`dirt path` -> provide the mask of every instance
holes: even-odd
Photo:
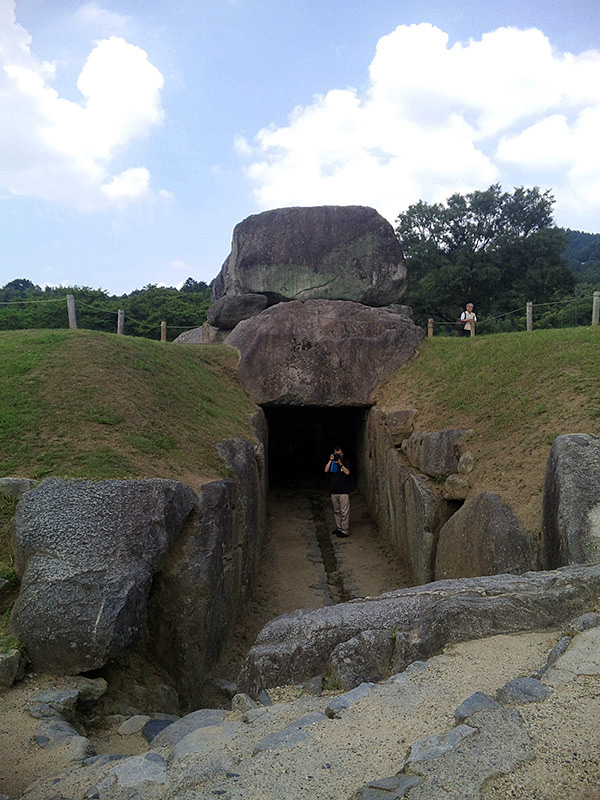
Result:
[[[341,540],[331,534],[334,524],[329,494],[321,488],[307,485],[272,489],[268,500],[268,522],[260,571],[252,602],[241,623],[237,626],[230,645],[224,654],[215,672],[217,676],[232,680],[236,678],[245,654],[252,645],[259,631],[272,618],[302,608],[316,608],[359,597],[373,596],[408,585],[406,571],[380,537],[362,495],[356,492],[351,495],[350,538]]]

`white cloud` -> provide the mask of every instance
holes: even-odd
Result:
[[[113,159],[137,139],[146,135],[164,119],[161,104],[162,75],[150,62],[142,49],[114,36],[98,42],[90,53],[76,83],[83,99],[78,103],[61,97],[50,84],[54,73],[53,66],[39,61],[31,51],[31,39],[26,31],[16,23],[13,2],[0,13],[0,187],[13,194],[34,197],[83,209],[119,205],[142,199],[149,200],[157,196],[150,188],[150,172],[143,166],[130,167],[115,174],[111,167]]]
[[[76,11],[76,17],[82,24],[111,33],[121,32],[126,28],[129,23],[129,17],[103,8],[95,2],[87,2],[80,6]]]
[[[255,187],[255,197],[262,208],[287,205],[356,203],[372,205],[393,221],[399,211],[416,200],[439,201],[453,192],[484,188],[494,181],[551,188],[557,198],[557,220],[564,225],[596,225],[600,207],[600,149],[597,144],[600,127],[600,51],[590,51],[577,55],[557,52],[542,31],[501,28],[469,42],[450,45],[447,34],[429,24],[402,26],[379,40],[369,71],[370,83],[364,92],[334,89],[315,98],[310,106],[294,108],[285,126],[272,125],[259,131],[252,141],[240,136],[235,144],[239,156],[248,160],[247,173]]]

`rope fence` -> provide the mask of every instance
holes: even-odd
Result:
[[[590,299],[585,297],[566,299],[544,303],[527,302],[525,306],[494,316],[487,317],[479,320],[470,320],[470,336],[475,336],[476,328],[487,322],[494,322],[525,310],[527,331],[533,331],[533,309],[575,303],[577,308],[578,302]],[[77,329],[77,318],[74,294],[69,294],[61,298],[29,300],[0,301],[0,306],[9,306],[14,304],[33,303],[49,303],[66,302],[67,308],[69,329]],[[79,301],[77,305],[102,313],[117,316],[116,332],[119,336],[124,334],[125,313],[123,309],[113,310]],[[167,342],[167,322],[163,320],[160,324],[143,322],[128,315],[127,320],[149,330],[155,330],[159,327],[161,332],[160,341]],[[460,320],[453,322],[435,321],[431,316],[428,320],[427,331],[428,338],[433,338],[435,328],[455,328],[460,325]],[[592,311],[591,326],[598,326],[600,314],[600,291],[594,291],[592,298]],[[203,321],[196,324],[187,326],[169,325],[169,329],[185,331],[202,326]],[[575,313],[577,321],[577,309]]]
[[[589,297],[577,297],[543,303],[539,303],[527,302],[526,305],[501,314],[496,316],[492,316],[477,320],[467,320],[470,324],[470,336],[476,335],[476,328],[487,322],[496,322],[501,319],[517,313],[525,311],[527,331],[533,331],[533,309],[560,305],[575,304],[575,316],[577,325],[577,306],[579,302],[589,300]],[[435,328],[456,328],[461,325],[461,319],[454,322],[436,321],[431,316],[428,320],[427,331],[428,338],[433,338]],[[599,326],[600,308],[600,291],[594,291],[592,297],[592,309],[591,326]]]
[[[68,328],[77,330],[77,319],[75,297],[72,293],[63,297],[48,299],[0,301],[0,306],[20,305],[24,303],[35,303],[39,304],[46,303],[66,303],[68,319]],[[125,313],[123,309],[115,310],[77,300],[77,307],[83,307],[98,312],[116,316],[116,334],[124,335]],[[127,320],[150,331],[160,329],[161,333],[160,341],[167,342],[167,321],[162,320],[160,324],[144,322],[128,315]],[[168,328],[183,331],[201,327],[205,322],[200,322],[187,326],[169,325]]]

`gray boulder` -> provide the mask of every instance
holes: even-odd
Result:
[[[333,651],[330,658],[329,669],[335,683],[345,689],[350,689],[365,681],[376,682],[389,675],[394,651],[394,636],[388,631],[364,631],[351,639],[338,645]]]
[[[423,332],[407,318],[383,309],[369,308],[354,302],[319,300],[311,300],[304,302],[294,301],[273,306],[255,317],[239,323],[228,337],[227,343],[241,352],[238,377],[257,404],[335,406],[362,406],[370,404],[377,386],[416,354]]]
[[[10,687],[19,677],[23,677],[25,660],[19,649],[11,649],[5,653],[0,653],[0,687]]]
[[[502,501],[498,493],[482,492],[464,505],[442,526],[439,535],[435,566],[436,580],[508,573],[520,574],[534,568],[535,562],[535,544],[531,536],[526,533],[511,507]]]
[[[185,331],[174,339],[173,344],[219,344],[224,342],[227,336],[229,331],[220,329],[210,325],[206,321],[205,325]]]
[[[0,496],[11,498],[20,499],[24,493],[35,487],[40,481],[24,478],[4,477],[0,479]]]
[[[207,317],[208,323],[212,326],[221,329],[231,330],[241,321],[259,313],[270,305],[268,298],[265,294],[256,293],[252,294],[227,295],[218,299],[210,306]]]
[[[464,448],[464,439],[471,431],[457,429],[450,429],[442,431],[432,432],[415,431],[402,444],[402,449],[412,465],[428,476],[435,477],[457,473],[459,461]]]
[[[543,496],[542,539],[543,564],[546,569],[570,564],[600,562],[600,437],[584,434],[569,434],[556,437],[551,449],[547,465]]]
[[[390,432],[389,413],[373,407],[369,412],[359,451],[358,471],[361,489],[377,522],[380,531],[400,560],[408,568],[412,584],[423,584],[433,580],[435,555],[439,530],[457,508],[443,498],[439,487],[423,475],[414,473],[393,443],[393,431],[402,423],[393,411]]]
[[[85,672],[102,666],[111,658],[121,654],[140,636],[153,575],[157,572],[171,543],[197,501],[196,493],[182,483],[162,479],[121,481],[111,480],[94,482],[51,478],[25,494],[18,507],[15,519],[14,543],[15,565],[22,577],[21,592],[12,613],[12,628],[24,643],[35,670],[51,671],[59,674]]]
[[[301,682],[315,675],[323,674],[329,659],[337,646],[368,630],[388,630],[396,636],[396,646],[399,651],[392,668],[397,673],[415,660],[426,659],[442,650],[444,645],[498,634],[558,626],[595,605],[600,587],[600,565],[563,568],[552,572],[528,573],[520,576],[508,574],[468,579],[443,581],[319,609],[301,610],[278,617],[263,628],[245,660],[238,682],[239,689],[255,697],[261,688]]]
[[[388,411],[382,410],[385,416],[385,421],[392,443],[396,447],[400,447],[405,439],[409,438],[413,432],[416,419],[419,413],[417,409],[400,410]]]
[[[391,225],[372,208],[357,206],[322,206],[277,209],[250,216],[236,226],[233,233],[232,249],[215,281],[213,292],[213,302],[224,296],[241,295],[252,293],[272,293],[286,299],[316,299],[349,300],[373,306],[384,306],[399,302],[405,293],[407,285],[407,274],[401,249]]]

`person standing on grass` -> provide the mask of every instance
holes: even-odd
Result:
[[[342,447],[335,447],[325,467],[325,472],[330,474],[330,490],[336,527],[332,534],[344,539],[350,535],[349,530],[350,501],[349,497],[350,487],[350,462],[344,458]]]
[[[466,303],[466,310],[461,313],[460,321],[463,323],[461,329],[461,335],[467,336],[471,336],[471,328],[477,322],[477,318],[473,310],[474,307],[472,303]]]

